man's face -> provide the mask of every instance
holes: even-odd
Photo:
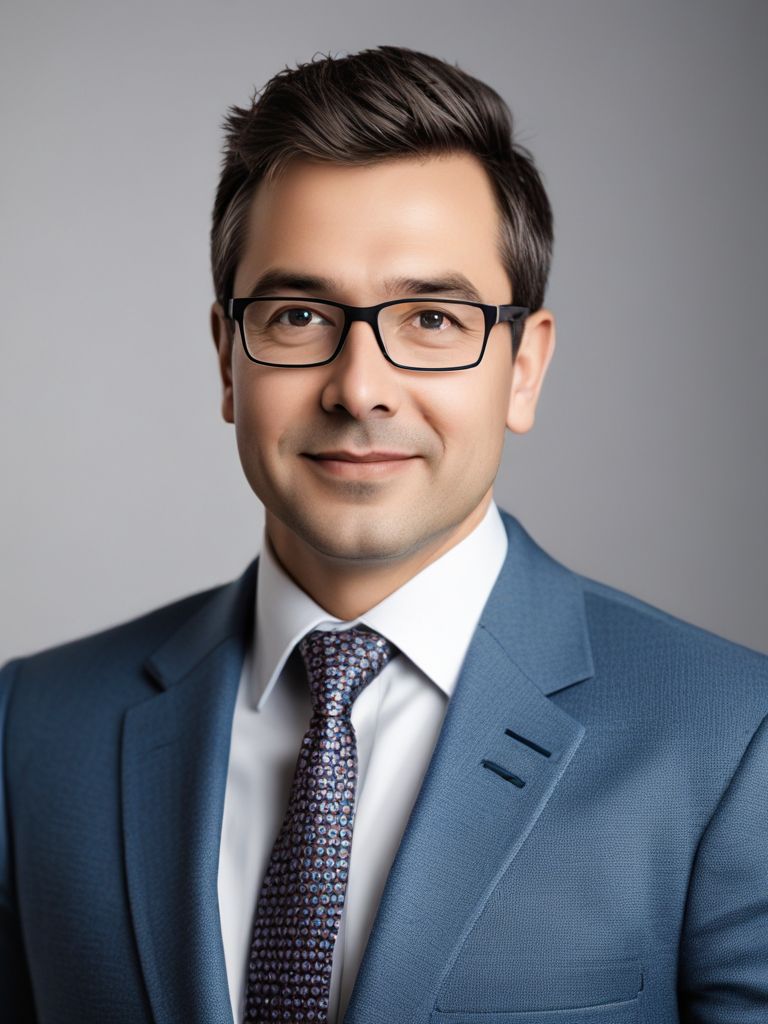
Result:
[[[235,425],[239,454],[247,480],[266,508],[267,526],[321,557],[364,564],[408,558],[470,530],[487,507],[502,453],[505,429],[527,430],[554,340],[532,339],[533,365],[520,353],[513,369],[510,325],[494,326],[480,366],[451,372],[409,371],[393,366],[382,355],[369,324],[353,323],[341,354],[328,365],[303,368],[264,367],[248,360],[237,333],[231,360],[220,307],[214,305],[213,324],[224,385],[223,416]],[[262,274],[279,269],[291,275],[332,279],[327,290],[272,287],[270,294],[323,298],[363,306],[409,295],[387,287],[394,278],[439,282],[451,275],[464,275],[486,303],[499,304],[514,301],[498,251],[499,216],[486,172],[470,154],[394,159],[363,167],[294,161],[276,182],[261,184],[254,195],[243,252],[235,277],[233,296],[246,297]],[[406,459],[359,462],[323,457],[327,453],[357,455],[375,452],[406,454]],[[523,349],[537,325],[528,322]],[[467,297],[453,292],[429,292],[452,298]]]

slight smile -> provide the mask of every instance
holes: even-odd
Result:
[[[339,477],[356,479],[385,475],[402,470],[420,456],[391,451],[352,452],[342,451],[330,451],[312,454],[304,453],[307,458],[323,472]]]

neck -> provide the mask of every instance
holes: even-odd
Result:
[[[301,537],[266,510],[266,534],[274,555],[284,570],[314,601],[333,616],[344,621],[354,620],[376,605],[465,538],[483,519],[493,497],[490,489],[480,503],[467,518],[451,529],[432,538],[406,556],[362,565],[344,559],[330,558],[309,545]]]

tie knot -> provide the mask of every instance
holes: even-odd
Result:
[[[358,695],[384,667],[393,655],[395,648],[383,637],[374,631],[358,627],[338,632],[317,630],[311,631],[298,644],[306,666],[313,706],[316,713],[335,717],[351,714],[351,706]]]

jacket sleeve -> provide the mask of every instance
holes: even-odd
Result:
[[[15,893],[12,847],[12,826],[8,804],[6,765],[7,758],[6,739],[8,727],[7,714],[13,680],[20,661],[7,662],[0,670],[0,798],[0,1017],[11,1024],[35,1024],[36,1020],[31,983],[23,946],[23,941]]]
[[[701,838],[695,859],[688,894],[680,953],[678,992],[681,1021],[691,1024],[764,1024],[768,1017],[768,719],[766,715],[752,737]]]

